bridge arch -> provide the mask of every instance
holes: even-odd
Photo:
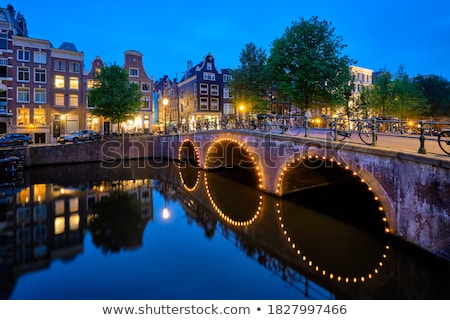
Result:
[[[221,168],[230,168],[236,166],[248,168],[252,168],[255,170],[258,177],[258,189],[263,189],[263,177],[261,164],[257,153],[252,150],[252,148],[242,141],[234,138],[226,137],[219,137],[213,141],[208,147],[203,158],[203,168],[206,170],[211,170]]]
[[[373,199],[376,203],[377,209],[380,215],[380,218],[384,226],[384,232],[387,234],[391,233],[389,213],[391,213],[392,207],[391,203],[383,191],[382,187],[374,177],[369,174],[366,170],[358,169],[360,171],[352,170],[349,165],[340,161],[336,160],[334,156],[330,157],[315,155],[302,156],[298,154],[292,154],[284,164],[279,168],[276,189],[277,195],[281,196],[300,190],[322,186],[333,182],[333,176],[324,178],[319,168],[331,169],[339,173],[337,178],[340,179],[347,177],[358,178],[360,183],[363,184],[367,191],[370,192]],[[310,185],[299,185],[297,180],[291,177],[298,177],[303,178],[306,172],[308,174],[307,179]],[[377,191],[381,193],[381,196],[378,195]]]

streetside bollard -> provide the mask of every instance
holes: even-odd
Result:
[[[424,128],[424,124],[423,120],[421,120],[419,121],[420,135],[419,139],[420,141],[420,146],[418,152],[418,153],[425,154],[427,153],[425,147],[425,141]]]
[[[372,144],[370,145],[375,146],[376,146],[377,137],[376,130],[376,117],[373,117],[372,120]]]
[[[309,123],[308,118],[305,117],[305,137],[309,137]]]

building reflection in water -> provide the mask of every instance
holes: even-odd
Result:
[[[8,299],[21,276],[30,272],[48,268],[54,259],[70,260],[83,252],[85,233],[90,232],[94,245],[105,254],[132,250],[143,246],[143,235],[147,225],[153,222],[156,208],[153,199],[154,191],[164,197],[164,206],[157,214],[168,220],[173,213],[169,211],[168,202],[177,202],[184,209],[188,222],[201,226],[207,239],[219,234],[230,241],[250,258],[273,273],[288,285],[297,289],[303,296],[318,299],[348,298],[352,299],[421,298],[449,298],[449,289],[436,288],[435,270],[420,269],[430,283],[424,285],[420,292],[411,293],[415,285],[404,285],[416,272],[409,270],[412,264],[417,268],[417,261],[411,260],[390,245],[384,235],[382,222],[375,230],[361,231],[361,225],[355,226],[328,212],[347,210],[352,215],[373,209],[367,208],[354,212],[338,205],[326,208],[323,203],[315,204],[309,191],[285,200],[267,195],[253,187],[257,178],[246,172],[205,172],[191,166],[171,164],[165,169],[144,165],[137,160],[114,170],[94,164],[33,169],[26,172],[24,182],[1,189],[0,198],[0,291],[2,299]],[[438,275],[444,283],[450,279],[444,263],[442,272]],[[303,197],[309,199],[301,204],[295,202]],[[317,213],[314,206],[320,206],[321,213]]]

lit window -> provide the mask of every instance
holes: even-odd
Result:
[[[46,64],[46,57],[47,57],[45,52],[35,51],[34,54],[34,62],[37,63],[42,64]]]
[[[77,90],[79,89],[79,79],[76,77],[70,77],[70,89]]]
[[[34,91],[34,102],[37,103],[45,104],[46,102],[46,89],[42,88],[35,88]]]
[[[149,109],[150,107],[150,99],[147,97],[143,97],[141,100],[141,109]]]
[[[44,125],[46,124],[45,117],[45,109],[43,108],[35,108],[34,111],[34,124],[37,125]],[[36,196],[36,193],[35,194]]]
[[[30,89],[28,88],[23,87],[19,87],[18,89],[17,87],[17,102],[30,102]]]
[[[60,75],[55,75],[55,88],[64,88],[65,86],[64,80],[64,76]]]
[[[65,105],[64,100],[64,94],[62,93],[56,93],[55,96],[55,105],[58,106],[63,106]]]
[[[18,108],[17,121],[17,125],[22,125],[26,126],[30,124],[30,110],[27,108]]]
[[[54,234],[56,235],[63,234],[65,229],[65,217],[56,217],[54,223]]]
[[[79,228],[80,221],[80,217],[79,214],[71,214],[69,218],[69,227],[71,231],[78,230]]]
[[[78,101],[78,95],[76,94],[70,94],[69,97],[70,99],[69,106],[73,107],[77,107],[79,106]]]

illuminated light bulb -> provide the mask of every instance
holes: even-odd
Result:
[[[337,280],[340,282],[342,278],[340,277],[342,276],[338,276]]]
[[[353,281],[355,284],[357,282],[357,278],[354,278]]]
[[[380,197],[376,196],[375,195],[374,200],[379,200],[379,198]]]
[[[297,250],[297,255],[300,255],[301,252],[299,251],[301,250]]]
[[[383,211],[383,207],[380,206],[378,209],[380,210],[378,211]]]
[[[332,273],[329,275],[330,279],[333,279],[334,277],[334,275]]]

